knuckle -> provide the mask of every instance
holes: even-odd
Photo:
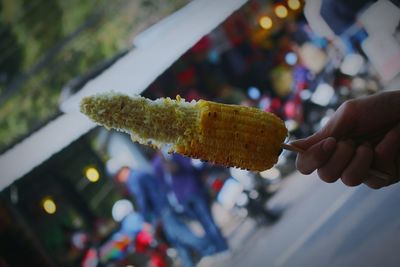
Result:
[[[344,102],[341,108],[342,108],[342,112],[347,113],[345,114],[349,113],[353,113],[355,111],[356,107],[356,102],[353,100],[349,100],[345,102]]]

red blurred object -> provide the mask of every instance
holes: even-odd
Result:
[[[286,118],[290,118],[291,119],[296,117],[297,112],[296,103],[295,105],[294,101],[290,101],[286,102],[284,107],[285,115]]]
[[[167,247],[165,244],[160,244],[157,248],[150,253],[150,263],[155,267],[167,267],[171,265],[168,263],[166,255]]]
[[[147,232],[142,230],[142,231],[137,234],[135,241],[135,247],[137,252],[142,253],[146,252],[150,247],[152,243],[153,239],[153,237]]]
[[[224,22],[223,27],[228,38],[230,42],[233,46],[237,46],[244,42],[245,40],[249,39],[251,31],[249,24],[248,24],[246,15],[242,13],[238,12],[237,12],[233,14]]]
[[[196,72],[194,67],[192,66],[191,66],[183,70],[177,74],[177,78],[178,84],[180,87],[189,87],[193,85],[194,85],[195,78]]]
[[[276,97],[273,99],[272,99],[271,103],[270,108],[272,112],[275,111],[281,110],[280,109],[282,105],[282,102],[280,98]]]
[[[295,121],[299,123],[302,123],[303,119],[303,106],[302,101],[300,97],[300,94],[296,94],[292,99],[288,100],[285,102],[283,107],[284,117],[285,120],[290,119]]]
[[[222,179],[218,179],[218,178],[214,180],[211,185],[212,189],[217,193],[220,191],[223,186],[224,182]]]
[[[99,263],[99,259],[98,254],[95,248],[90,248],[86,253],[82,262],[82,267],[97,267],[98,263]]]
[[[273,113],[278,116],[281,117],[282,117],[282,100],[278,97],[276,97],[270,100],[270,104],[264,108],[264,111]]]
[[[211,46],[211,42],[209,37],[208,36],[204,36],[206,37],[201,38],[190,50],[195,53],[199,53],[206,52]]]
[[[148,232],[143,230],[137,234],[135,241],[136,252],[146,254],[150,257],[149,261],[151,266],[156,267],[168,267],[169,265],[166,253],[168,248],[166,244],[155,242],[154,237]]]

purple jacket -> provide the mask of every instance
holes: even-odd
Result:
[[[162,156],[158,155],[154,158],[152,163],[154,168],[155,174],[160,181],[159,182],[163,185],[163,189],[165,192],[169,192],[172,190],[180,204],[183,204],[192,197],[199,196],[200,194],[204,194],[203,186],[198,173],[196,169],[192,166],[191,161],[189,158],[174,153],[171,160],[178,166],[178,170],[173,173],[171,173],[170,180],[168,178],[168,174],[165,169]]]

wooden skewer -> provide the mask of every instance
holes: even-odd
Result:
[[[281,146],[283,149],[294,152],[301,153],[305,152],[306,151],[298,147],[291,145],[292,144],[283,143]]]
[[[369,173],[370,175],[388,182],[395,180],[397,180],[393,177],[389,175],[373,169],[370,169]],[[283,143],[281,146],[283,149],[294,152],[299,153],[303,153],[306,151],[298,147],[291,145],[292,144]]]

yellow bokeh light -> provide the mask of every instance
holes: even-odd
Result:
[[[45,198],[42,202],[43,209],[44,209],[46,213],[50,214],[54,214],[56,212],[57,208],[55,202],[50,198]]]
[[[288,13],[288,11],[286,7],[282,5],[277,5],[275,8],[275,12],[276,16],[280,18],[284,18],[287,17]]]
[[[97,169],[93,167],[89,167],[88,169],[87,167],[85,174],[87,179],[91,182],[97,182],[99,180],[100,176],[100,175]]]
[[[288,0],[288,7],[293,10],[298,10],[301,6],[301,2],[298,0]]]
[[[259,23],[262,28],[267,30],[272,28],[273,24],[272,19],[268,16],[264,16],[260,18]]]

